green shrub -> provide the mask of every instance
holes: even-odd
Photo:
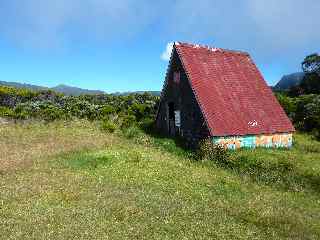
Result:
[[[287,115],[292,119],[290,120],[294,120],[297,106],[296,105],[296,98],[289,97],[284,94],[278,93],[277,92],[276,96],[279,102],[285,111]]]
[[[54,105],[48,105],[39,110],[41,111],[39,111],[37,114],[37,117],[46,121],[52,121],[56,120],[61,119],[63,118],[64,114],[63,110],[58,107]]]
[[[31,114],[32,114],[32,110],[30,106],[31,105],[25,104],[21,104],[17,105],[14,109],[14,116],[16,119],[23,120],[30,118]]]
[[[0,106],[0,117],[10,118],[14,118],[15,114],[13,110],[11,108],[5,107]]]
[[[135,126],[131,126],[127,128],[122,128],[123,135],[127,138],[131,139],[137,137],[141,135],[141,132],[139,128]]]
[[[142,129],[146,132],[150,133],[155,132],[156,128],[155,126],[155,122],[153,118],[146,118],[141,121],[140,121],[139,125],[141,129]]]
[[[116,111],[115,107],[114,107],[110,105],[106,105],[102,107],[99,112],[99,117],[102,118],[102,119],[107,117],[111,115],[116,113]]]
[[[49,90],[41,91],[31,91],[26,89],[22,89],[0,86],[0,106],[8,108],[0,110],[0,114],[4,116],[11,116],[16,119],[26,119],[30,118],[51,121],[58,119],[71,119],[76,118],[80,119],[99,120],[107,119],[115,123],[124,128],[128,128],[137,124],[137,122],[144,121],[144,119],[153,118],[156,112],[155,106],[159,103],[159,98],[147,93],[141,94],[131,94],[127,96],[121,96],[105,94],[90,95],[72,96],[65,96]]]
[[[310,132],[318,139],[320,134],[319,132],[320,126],[320,95],[312,94],[304,95],[300,95],[297,97],[289,97],[284,93],[276,93],[279,102],[282,106],[295,125],[296,129],[303,131]]]
[[[101,126],[102,130],[106,131],[110,133],[116,132],[114,131],[117,129],[117,125],[113,122],[109,120],[103,120],[101,124]]]
[[[213,161],[219,164],[226,164],[230,161],[229,156],[228,150],[223,147],[223,146],[213,143],[211,139],[207,138],[208,139],[201,140],[198,147],[196,155],[199,160],[208,160]]]
[[[86,119],[93,120],[98,118],[99,112],[99,106],[91,103],[90,102],[85,100],[81,100],[80,98],[74,97],[68,97],[70,98],[66,101],[66,105],[64,107],[69,114],[71,116],[76,117],[81,119],[85,118]]]
[[[130,107],[128,111],[131,115],[134,115],[137,121],[139,121],[147,116],[149,116],[151,112],[151,107],[147,104],[138,104],[136,103],[131,106]]]
[[[134,115],[126,115],[122,117],[122,119],[121,128],[124,129],[131,127],[136,124],[136,119]]]

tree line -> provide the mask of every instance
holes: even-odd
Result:
[[[317,54],[311,54],[305,58],[301,65],[303,70],[305,74],[303,79],[300,84],[296,86],[292,86],[288,91],[280,91],[275,93],[280,103],[294,124],[297,130],[309,132],[313,134],[320,141],[320,56]]]
[[[73,96],[66,96],[50,90],[42,91],[34,91],[26,89],[18,89],[12,87],[0,86],[0,117],[10,118],[17,120],[41,120],[45,121],[66,120],[78,119],[99,120],[103,121],[103,125],[106,129],[111,131],[118,126],[121,127],[148,122],[151,123],[154,119],[159,101],[159,97],[153,95],[149,93],[136,94],[132,94],[125,96],[119,96],[108,94],[87,95]]]

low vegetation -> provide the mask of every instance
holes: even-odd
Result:
[[[277,93],[276,96],[286,112],[293,122],[295,126],[298,130],[310,133],[314,136],[320,141],[320,94],[316,95],[317,94],[302,95],[295,97],[291,97],[286,93]]]
[[[317,54],[313,54],[306,57],[302,63],[302,68],[304,72],[304,76],[301,82],[297,85],[291,86],[290,90],[277,92],[276,95],[280,103],[298,130],[310,133],[314,136],[320,141],[320,56]]]
[[[201,162],[193,153],[181,148],[178,140],[156,137],[145,133],[135,126],[128,127],[127,131],[116,130],[112,133],[103,130],[100,122],[81,120],[81,121],[42,123],[37,122],[0,125],[0,146],[3,154],[0,155],[0,235],[2,239],[66,239],[70,238],[87,239],[221,239],[320,239],[320,187],[320,143],[305,134],[296,134],[294,147],[290,150],[272,149],[240,150],[223,155],[224,161],[216,161],[204,152]],[[216,149],[213,156],[222,152]]]
[[[39,120],[48,122],[58,120],[86,119],[91,121],[96,120],[100,120],[112,122],[121,126],[122,124],[134,124],[146,119],[154,118],[159,100],[159,97],[151,95],[150,93],[138,94],[133,94],[125,96],[120,96],[104,94],[96,95],[65,96],[52,91],[35,91],[24,89],[18,89],[10,87],[0,86],[0,117],[4,117],[17,120]]]

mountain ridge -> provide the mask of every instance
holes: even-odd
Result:
[[[84,94],[94,95],[95,94],[105,94],[105,92],[100,90],[92,90],[80,88],[63,84],[60,84],[54,87],[46,87],[32,84],[20,83],[16,82],[0,81],[0,85],[18,88],[24,89],[28,89],[36,91],[47,90],[52,90],[56,92],[65,94],[66,95],[78,96]]]
[[[305,75],[305,73],[303,72],[295,72],[297,73],[288,74],[283,76],[280,80],[274,87],[275,90],[288,90],[292,87],[299,85],[303,79]]]
[[[90,95],[102,94],[106,94],[106,92],[99,90],[92,90],[71,86],[64,84],[60,84],[54,87],[47,87],[31,84],[22,83],[5,81],[0,81],[0,85],[18,88],[34,90],[35,91],[48,90],[52,90],[59,93],[62,93],[69,96]],[[160,96],[161,92],[159,91],[131,91],[133,92],[127,91],[129,92],[115,92],[110,94],[120,96],[126,96],[132,94],[142,94],[146,92],[147,92],[155,96]]]

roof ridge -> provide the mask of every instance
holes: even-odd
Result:
[[[190,47],[196,48],[200,48],[210,50],[214,52],[218,52],[219,51],[225,53],[232,53],[237,54],[250,56],[250,54],[249,53],[245,51],[235,50],[220,48],[214,47],[207,45],[200,44],[196,44],[184,42],[174,42],[174,44],[178,46],[180,45]]]

